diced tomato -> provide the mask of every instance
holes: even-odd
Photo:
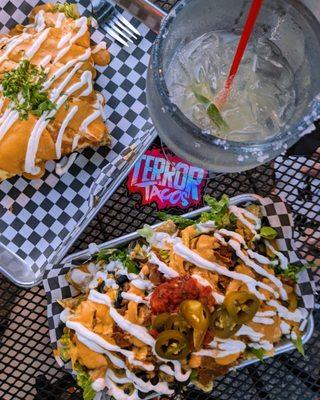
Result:
[[[209,330],[206,333],[205,338],[204,336],[203,344],[205,345],[209,345],[210,342],[211,344],[212,340],[213,342],[214,336]]]
[[[154,314],[159,314],[165,312],[178,312],[179,306],[183,301],[188,299],[199,300],[206,305],[211,305],[215,303],[211,294],[212,289],[208,286],[204,287],[198,284],[196,280],[188,276],[180,278],[180,277],[169,280],[168,281],[157,286],[151,296],[150,303],[151,308]]]
[[[159,333],[156,329],[152,328],[148,330],[150,331],[149,332],[152,337],[156,339],[158,337]]]

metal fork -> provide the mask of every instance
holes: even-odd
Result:
[[[141,35],[137,29],[133,25],[116,10],[114,0],[92,0],[92,12],[93,16],[97,21],[99,26],[105,30],[109,35],[123,45],[127,47],[129,46],[129,43],[133,43],[133,39],[137,39]]]

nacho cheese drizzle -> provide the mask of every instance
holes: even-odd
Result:
[[[67,99],[70,96],[82,87],[85,87],[80,96],[88,96],[93,92],[92,81],[92,72],[87,70],[80,75],[80,80],[76,82],[62,95],[62,92],[85,62],[90,59],[92,53],[91,48],[86,48],[82,54],[75,58],[68,61],[57,69],[53,74],[43,85],[43,90],[48,90],[54,82],[67,72],[68,72],[62,83],[51,91],[50,96],[50,100],[56,103],[56,108],[49,112],[45,112],[36,122],[30,134],[26,154],[24,166],[24,172],[28,173],[32,175],[36,175],[40,172],[40,168],[36,164],[37,153],[41,137],[50,121],[56,114]],[[22,33],[11,38],[3,38],[6,45],[3,53],[0,57],[0,63],[8,59],[10,54],[16,47],[29,40],[32,39],[29,47],[25,49],[25,53],[23,58],[31,60],[35,57],[49,37],[52,28],[46,27],[45,14],[44,10],[40,10],[35,16],[35,23],[25,27]],[[61,30],[62,36],[56,46],[58,51],[53,61],[53,66],[69,51],[74,43],[85,35],[88,30],[87,17],[82,17],[77,19],[73,22],[74,26],[72,32],[64,33]],[[62,122],[60,128],[55,145],[58,160],[62,154],[62,145],[64,134],[70,122],[78,111],[78,106],[73,106]],[[19,118],[19,114],[8,107],[0,120],[1,125],[0,130],[0,141],[8,131]],[[87,133],[89,125],[96,119],[104,114],[102,103],[98,98],[97,105],[93,108],[92,113],[84,118],[80,128],[80,132]],[[67,21],[64,13],[57,13],[57,17],[55,23],[55,29],[63,29],[62,24]],[[38,64],[44,68],[51,62],[53,55],[47,54]],[[77,147],[80,136],[78,134],[72,144],[72,152]],[[101,43],[96,48],[96,52],[107,47],[105,43]],[[34,28],[37,32],[35,35],[25,32],[28,28]],[[68,168],[59,168],[62,172]]]

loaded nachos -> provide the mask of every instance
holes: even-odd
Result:
[[[294,290],[299,267],[289,264],[287,259],[277,248],[276,240],[278,232],[270,226],[262,215],[260,206],[252,204],[244,208],[231,205],[225,195],[220,201],[207,197],[206,201],[211,208],[196,221],[176,216],[161,215],[167,221],[154,230],[146,226],[140,232],[141,238],[122,249],[110,249],[98,252],[91,261],[71,269],[66,278],[80,293],[77,297],[61,301],[62,311],[61,320],[65,325],[64,332],[55,351],[56,357],[70,363],[79,383],[84,390],[84,399],[93,399],[97,392],[104,390],[115,399],[141,399],[165,396],[170,397],[187,386],[190,382],[205,391],[211,391],[215,377],[222,375],[245,359],[273,356],[276,344],[283,338],[291,339],[299,351],[303,352],[301,337],[306,320],[305,310],[298,307],[298,300]]]

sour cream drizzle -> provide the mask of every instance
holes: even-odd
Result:
[[[61,126],[57,137],[55,146],[56,150],[56,155],[58,159],[61,158],[62,153],[61,155],[62,142],[65,131],[70,122],[78,111],[78,106],[73,106],[67,115],[63,122]]]
[[[213,262],[208,261],[179,242],[176,242],[173,247],[175,253],[185,259],[185,260],[194,264],[201,268],[203,268],[231,278],[237,280],[244,282],[248,286],[249,290],[253,292],[257,297],[261,299],[265,299],[265,296],[259,292],[256,288],[260,287],[274,293],[274,291],[272,288],[262,282],[257,281],[251,277],[247,275],[232,271],[230,271],[226,268],[219,265]]]
[[[192,354],[200,356],[206,356],[216,358],[222,358],[233,354],[240,353],[244,351],[246,347],[245,343],[241,341],[232,339],[223,339],[215,338],[209,345],[212,349],[203,349]]]
[[[293,312],[289,311],[286,307],[282,306],[281,304],[274,300],[270,300],[267,304],[275,308],[280,317],[290,321],[296,322],[300,322],[302,318],[301,310],[297,309]]]
[[[26,59],[30,59],[37,53],[40,48],[42,44],[47,38],[49,34],[50,30],[50,28],[48,28],[44,30],[34,42],[30,48],[26,51],[24,56]]]
[[[270,241],[265,240],[264,242],[267,248],[272,251],[273,254],[277,256],[280,262],[280,267],[285,270],[286,268],[287,270],[289,262],[288,260],[283,254],[275,249],[274,248],[269,242]]]
[[[255,235],[257,234],[257,229],[260,229],[261,225],[261,220],[249,211],[239,207],[231,205],[229,208],[230,212],[234,214],[242,223],[244,225]],[[248,220],[254,221],[254,223],[252,223]]]
[[[139,289],[144,290],[148,290],[148,291],[152,290],[154,286],[151,281],[147,280],[139,279],[135,279],[131,281],[131,284]]]
[[[208,286],[212,288],[213,290],[213,287],[208,280],[207,280],[200,275],[198,274],[192,274],[192,278],[193,278],[201,285],[205,287]],[[217,304],[222,304],[225,298],[226,297],[212,290],[212,295],[214,298]]]
[[[148,302],[142,298],[142,297],[132,293],[127,292],[123,292],[122,291],[121,296],[123,299],[135,302],[139,304],[148,304]]]
[[[61,176],[69,171],[70,167],[72,166],[74,162],[77,157],[77,155],[75,152],[68,157],[67,161],[63,166],[61,163],[57,163],[55,169],[56,174],[60,176]]]
[[[150,252],[149,257],[149,262],[158,266],[158,271],[162,273],[166,278],[174,278],[179,276],[178,272],[176,271],[172,268],[168,266],[162,261],[158,258],[154,252]]]
[[[4,52],[0,58],[0,63],[8,59],[9,54],[13,51],[14,48],[31,37],[31,35],[26,33],[24,33],[20,35],[16,37],[15,37],[8,42],[6,48]]]
[[[253,269],[259,274],[267,278],[277,286],[279,290],[282,299],[287,300],[287,294],[285,290],[281,281],[273,275],[265,270],[264,268],[254,262],[246,255],[244,253],[241,249],[240,243],[232,239],[227,243],[233,248],[237,255],[245,264]],[[269,291],[273,293],[273,295],[277,298],[279,294],[275,291],[269,286]]]
[[[110,298],[107,294],[103,294],[98,292],[94,290],[91,290],[88,297],[91,301],[109,306],[109,312],[110,316],[121,329],[130,333],[130,334],[149,346],[153,347],[155,343],[155,339],[148,333],[147,329],[141,326],[132,323],[126,319],[112,306],[112,302]]]

